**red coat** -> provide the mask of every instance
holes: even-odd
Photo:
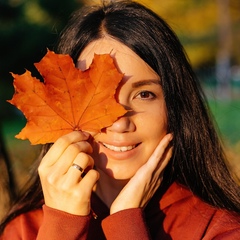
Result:
[[[215,209],[194,196],[190,191],[174,183],[162,197],[160,193],[156,194],[145,209],[138,208],[125,210],[109,216],[109,210],[101,200],[94,194],[92,198],[92,208],[97,216],[96,220],[92,215],[86,216],[79,216],[70,214],[44,206],[43,209],[33,211],[21,215],[8,224],[1,239],[4,240],[31,240],[35,239],[40,240],[100,240],[104,239],[113,240],[145,240],[149,239],[158,240],[197,240],[201,239],[208,240],[213,239],[218,240],[222,239],[227,240],[236,240],[240,239],[240,216],[231,214],[229,212]]]

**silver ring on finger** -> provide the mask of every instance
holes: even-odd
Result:
[[[73,167],[80,171],[82,174],[84,171],[84,169],[82,167],[75,163],[73,163],[72,166]]]

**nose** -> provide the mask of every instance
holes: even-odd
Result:
[[[126,116],[122,116],[124,117],[121,117],[116,121],[109,127],[106,128],[107,131],[115,132],[120,133],[131,132],[135,131],[136,127],[134,123],[131,118],[132,117]],[[126,115],[128,115],[127,113]]]

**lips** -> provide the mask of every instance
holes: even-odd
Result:
[[[102,143],[102,145],[111,150],[117,152],[124,152],[129,151],[135,148],[136,148],[137,145],[124,146],[118,147],[120,146],[115,146],[104,143]]]

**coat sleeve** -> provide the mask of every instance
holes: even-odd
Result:
[[[139,240],[149,240],[150,238],[146,223],[145,222],[144,213],[142,209],[140,208],[136,208],[132,209],[127,209],[116,213],[109,216],[102,221],[102,227],[107,240],[120,240],[124,239]]]
[[[44,205],[43,208],[43,221],[41,225],[38,233],[37,240],[44,240],[48,239],[55,240],[63,239],[74,240],[83,240],[87,239],[87,235],[89,227],[89,224],[91,216],[90,215],[86,216],[79,216],[70,214],[54,209],[48,207]]]
[[[44,205],[43,210],[33,211],[23,214],[17,217],[8,224],[5,229],[3,233],[0,237],[1,240],[8,240],[12,239],[17,240],[44,240],[48,239],[55,240],[63,239],[74,240],[83,240],[87,239],[87,237],[91,215],[85,216],[80,216],[69,214],[65,212],[50,208]]]

